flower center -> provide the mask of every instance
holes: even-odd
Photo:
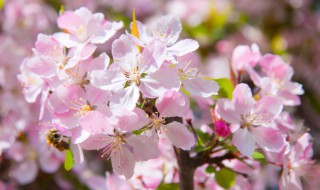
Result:
[[[189,66],[191,62],[191,61],[188,62],[184,64],[179,63],[181,64],[179,65],[181,65],[178,70],[178,74],[181,80],[189,79],[193,79],[198,74],[199,70],[198,68],[194,67],[189,67]]]
[[[131,84],[131,83],[135,83],[138,87],[140,84],[141,74],[139,73],[139,69],[140,68],[137,67],[133,68],[133,69],[129,71],[125,71],[125,70],[121,68],[121,69],[123,73],[126,78],[127,81]]]
[[[74,110],[77,112],[74,115],[74,117],[77,117],[85,115],[88,112],[96,109],[96,106],[91,106],[89,102],[90,101],[86,101],[82,98],[79,98],[81,99],[74,101],[70,103],[74,105],[73,106],[69,108]]]
[[[125,143],[124,136],[125,138],[125,134],[120,134],[119,132],[115,131],[115,134],[113,136],[102,139],[100,140],[103,140],[107,142],[107,144],[105,148],[104,146],[103,152],[101,156],[101,157],[105,157],[103,156],[108,155],[108,160],[110,157],[112,152],[115,151],[120,151],[122,147],[121,145],[124,143]]]
[[[158,114],[153,113],[150,117],[149,115],[149,119],[151,123],[150,122],[149,127],[155,127],[156,130],[160,130],[160,127],[165,124],[165,119],[163,117],[159,117]]]

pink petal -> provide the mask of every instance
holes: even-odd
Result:
[[[285,63],[283,59],[279,56],[270,54],[267,54],[263,56],[259,63],[263,70],[270,75],[272,75],[271,77],[280,81],[289,81],[292,77],[293,73],[293,69],[288,65],[290,64]]]
[[[190,150],[195,144],[195,138],[193,134],[188,130],[186,126],[182,124],[175,121],[173,122],[168,124],[161,127],[161,132],[165,134],[167,138],[171,141],[173,145],[179,148],[186,150]]]
[[[105,90],[116,91],[124,88],[126,81],[122,73],[117,72],[119,71],[109,69],[107,70],[96,70],[92,71],[90,77],[91,75],[90,83],[94,86],[103,90]]]
[[[27,68],[33,73],[43,77],[49,78],[55,75],[56,74],[57,66],[54,64],[50,63],[46,61],[40,57],[39,56],[35,56],[30,58],[29,58],[26,63]]]
[[[160,151],[159,151],[157,139],[156,139],[152,137],[157,137],[155,136],[147,137],[147,136],[143,134],[144,135],[132,135],[127,138],[126,137],[126,142],[131,146],[133,147],[133,153],[135,161],[146,161],[150,159],[154,159],[160,156]]]
[[[132,188],[129,182],[129,180],[124,179],[114,174],[110,174],[109,172],[106,172],[106,185],[108,190],[132,190]]]
[[[126,109],[117,111],[116,110],[115,114],[118,119],[118,122],[115,128],[119,129],[124,132],[128,132],[132,131],[137,130],[148,124],[149,121],[146,116],[146,113],[142,110],[138,108],[134,108],[134,110],[132,111]]]
[[[234,104],[238,113],[245,115],[250,112],[254,103],[254,99],[253,99],[251,90],[247,84],[242,83],[237,85],[233,92],[232,101]]]
[[[97,111],[89,111],[87,114],[80,119],[80,124],[84,130],[88,131],[89,133],[93,135],[102,133],[105,134],[113,134],[113,129],[114,129],[109,118],[103,114]]]
[[[303,190],[300,177],[294,170],[290,170],[287,172],[282,174],[279,183],[279,189],[282,190]]]
[[[123,23],[122,21],[118,22],[113,22],[107,21],[99,31],[95,30],[96,28],[95,26],[91,27],[90,25],[91,23],[88,23],[88,30],[90,34],[91,30],[89,29],[93,29],[93,38],[91,38],[90,42],[96,44],[100,44],[104,43],[116,34],[116,32],[122,28],[123,27]],[[96,23],[92,23],[94,25],[96,25]],[[95,22],[97,22],[96,20]]]
[[[249,132],[247,128],[241,129],[240,127],[234,134],[232,140],[232,144],[237,147],[241,154],[251,157],[255,149],[255,139],[254,135]]]
[[[64,50],[62,45],[52,37],[41,33],[39,34],[38,34],[36,43],[35,44],[36,49],[39,54],[48,56],[55,55],[62,55],[64,54]]]
[[[117,60],[121,60],[123,59],[130,54],[134,54],[134,55],[138,54],[139,51],[138,51],[137,47],[129,37],[130,36],[125,35],[121,35],[119,39],[115,40],[112,44],[112,51],[113,59]]]
[[[72,130],[71,142],[74,144],[78,144],[81,143],[87,139],[90,135],[91,134],[87,131],[83,129],[81,128],[83,127],[77,127],[73,129]]]
[[[78,58],[82,60],[88,59],[95,51],[97,47],[96,45],[90,44],[86,44],[86,45],[82,47],[81,51],[79,52],[79,56]],[[75,56],[77,56],[76,54]],[[70,67],[72,67],[71,65]],[[79,48],[78,49],[79,51]]]
[[[149,66],[147,67],[152,67],[153,71],[158,70],[164,62],[166,58],[166,46],[158,40],[153,40],[149,45],[145,47],[142,53],[143,65],[144,67]],[[148,71],[152,70],[150,69],[152,68],[148,68]]]
[[[123,175],[128,179],[129,179],[133,176],[135,163],[133,155],[127,148],[122,146],[122,147],[117,148],[112,151],[111,156],[112,167],[114,171],[117,175]]]
[[[25,58],[27,59],[24,59],[20,67],[21,73],[22,74],[18,74],[17,77],[21,84],[24,86],[23,91],[25,98],[27,102],[31,103],[35,102],[38,96],[41,92],[42,91],[45,84],[44,85],[44,80],[40,76],[30,72],[26,65],[29,58]]]
[[[293,150],[294,150],[296,154],[295,156],[298,157],[297,160],[300,159],[311,158],[313,154],[312,145],[312,141],[311,143],[312,138],[310,134],[308,133],[304,133],[297,141],[295,145],[293,146]]]
[[[139,89],[135,84],[130,85],[132,86],[128,86],[128,87],[118,91],[111,96],[110,103],[110,108],[113,110],[121,110],[125,109],[132,110],[136,107],[136,104],[140,96]]]
[[[255,125],[269,125],[281,112],[283,108],[283,106],[280,100],[277,98],[269,97],[265,96],[263,97],[255,103],[253,112],[257,117],[261,117],[252,122]]]
[[[194,95],[202,97],[209,97],[213,95],[217,95],[218,94],[219,86],[215,81],[207,80],[205,80],[199,77],[194,77],[196,78],[183,80],[183,86],[185,89],[187,91]]]
[[[146,45],[147,44],[154,38],[152,38],[152,34],[147,28],[144,24],[138,21],[137,20],[137,24],[139,35],[139,40],[140,38],[142,42],[143,41]],[[130,27],[132,25],[131,23]]]
[[[167,15],[162,17],[156,22],[156,26],[154,30],[154,35],[164,41],[167,45],[168,46],[173,45],[177,40],[179,36],[182,29],[182,27],[180,21],[176,19],[169,15]]]
[[[112,140],[112,138],[107,135],[103,134],[98,134],[96,135],[92,135],[90,136],[84,141],[79,144],[82,149],[89,150],[97,150],[101,149],[106,146],[107,146],[109,142],[108,139]]]
[[[236,111],[236,107],[235,106],[230,100],[226,99],[219,99],[217,103],[216,109],[217,113],[221,116],[222,119],[229,123],[233,124],[237,124],[241,123],[242,120],[240,114],[239,115]]]
[[[169,90],[171,91],[166,91],[163,95],[158,98],[156,102],[156,106],[160,114],[164,117],[171,117],[178,116],[183,117],[188,111],[190,106],[189,99],[184,95],[180,93],[173,90]]]
[[[103,90],[100,89],[92,86],[88,86],[87,88],[86,86],[86,98],[90,103],[91,105],[99,107],[97,109],[97,110],[101,107],[107,107],[107,104],[110,98],[111,93],[109,91]]]
[[[284,105],[293,106],[297,106],[301,104],[301,102],[300,97],[294,94],[289,91],[286,91],[282,90],[278,92],[279,98],[281,98],[282,101]]]
[[[283,148],[285,144],[285,140],[280,131],[269,127],[265,127],[259,126],[261,127],[255,127],[251,128],[252,133],[255,137],[255,139],[257,143],[260,147],[272,152],[280,152]]]
[[[145,97],[151,98],[155,98],[160,96],[166,91],[171,89],[177,91],[180,87],[180,82],[179,78],[177,74],[174,70],[170,69],[161,69],[156,72],[149,75],[144,78],[141,79],[141,83],[139,87],[139,88]]]
[[[79,124],[79,119],[73,115],[76,113],[72,110],[67,112],[61,113],[56,113],[52,114],[53,120],[52,118],[52,122],[58,125],[67,129],[71,129],[77,127]]]
[[[98,57],[95,58],[91,61],[90,62],[87,68],[88,71],[98,70],[102,70],[106,69],[109,65],[110,61],[110,57],[105,53],[100,54]]]
[[[84,155],[82,149],[79,144],[71,144],[70,148],[72,152],[75,164],[76,165],[82,164],[84,161]]]
[[[253,44],[251,47],[243,45],[237,46],[234,50],[232,56],[232,64],[233,68],[239,71],[240,70],[245,70],[246,66],[254,67],[260,59],[261,55],[259,51],[259,49],[257,45]]]
[[[178,42],[172,46],[167,49],[169,53],[169,57],[171,55],[181,56],[194,51],[199,48],[199,45],[197,41],[190,39],[185,39]]]
[[[57,23],[59,28],[67,30],[72,33],[75,34],[78,29],[86,23],[86,20],[83,18],[81,16],[69,11],[67,11],[57,19]]]

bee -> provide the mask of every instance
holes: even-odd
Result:
[[[47,143],[60,151],[65,151],[63,150],[69,149],[69,144],[63,139],[64,137],[57,129],[53,128],[48,131],[46,135],[46,139]]]

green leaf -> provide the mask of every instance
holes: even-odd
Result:
[[[231,145],[225,144],[224,145],[223,144],[224,148],[232,152],[236,152],[239,150],[235,147]]]
[[[179,184],[177,183],[169,183],[171,184],[165,183],[161,183],[157,188],[156,190],[179,190]]]
[[[266,159],[265,160],[265,156],[261,153],[257,151],[254,151],[253,156],[252,154],[252,158],[253,158],[258,161],[264,164],[267,164],[268,163]]]
[[[6,1],[7,0],[0,0],[0,10],[2,10],[2,8],[3,8]]]
[[[218,95],[214,96],[216,98],[227,98],[232,99],[232,93],[234,89],[234,87],[230,79],[226,78],[213,79],[213,78],[208,77],[204,77],[205,80],[212,80],[216,81],[219,85],[219,90]]]
[[[220,88],[218,94],[220,95],[221,93],[222,97],[226,97],[227,98],[232,99],[232,93],[234,89],[234,87],[230,79],[226,78],[222,78],[214,80],[219,84]]]
[[[194,149],[194,152],[201,152],[211,149],[209,148],[213,148],[210,146],[206,146],[208,147],[202,146],[198,146],[200,145],[196,146]]]
[[[66,151],[64,165],[66,171],[67,171],[71,170],[74,165],[74,160],[73,155],[70,149],[67,149]]]
[[[222,168],[222,169],[215,173],[215,179],[218,184],[222,187],[226,189],[228,189],[232,187],[235,183],[236,176],[235,172],[231,170],[226,168]]]
[[[139,129],[131,132],[136,135],[141,135],[144,131],[148,130],[148,128],[143,128]]]
[[[211,173],[217,172],[216,171],[215,167],[211,166],[213,165],[209,165],[205,170],[205,172],[210,174]]]
[[[209,139],[210,141],[210,136],[209,134],[204,132],[199,129],[195,129],[196,133],[198,137],[198,144],[202,146],[205,146],[205,141],[206,143]]]

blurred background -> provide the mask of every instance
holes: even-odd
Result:
[[[129,25],[131,21],[132,7],[136,8],[137,19],[146,23],[152,23],[154,19],[165,14],[170,14],[180,19],[183,24],[183,38],[192,38],[198,41],[200,45],[197,60],[203,64],[202,72],[216,78],[229,77],[228,67],[233,49],[238,45],[250,45],[255,42],[260,48],[262,54],[271,53],[281,55],[285,61],[291,64],[295,71],[293,80],[303,84],[305,93],[301,98],[302,102],[301,106],[293,108],[287,107],[289,111],[295,114],[295,119],[310,130],[314,140],[315,159],[320,157],[320,36],[320,0],[279,0],[275,1],[257,0],[125,0],[111,1],[107,0],[0,0],[0,135],[0,180],[8,181],[12,173],[12,163],[3,156],[1,152],[11,148],[16,141],[22,141],[34,131],[31,127],[38,124],[37,105],[28,105],[24,100],[21,90],[21,86],[16,77],[19,72],[19,67],[24,57],[32,54],[32,49],[38,33],[51,34],[58,30],[55,22],[62,5],[67,10],[74,10],[84,5],[94,12],[103,12],[107,20],[124,21],[125,27],[114,39],[126,30],[130,30]],[[52,179],[57,177],[50,174],[40,165],[41,170],[35,174],[36,181],[42,181],[42,186],[37,183],[27,183],[21,186],[22,189],[38,189],[43,187],[54,190],[54,186],[43,185]],[[73,183],[78,184],[77,189],[85,189],[92,186],[81,184],[75,176],[86,182],[94,175],[88,171],[87,176],[76,174],[67,176]],[[100,51],[105,51],[110,55],[111,44],[112,40],[100,47]],[[39,148],[30,145],[30,151],[39,152]],[[99,164],[89,163],[99,173],[99,168],[95,168]],[[61,185],[69,186],[65,181],[60,180]],[[24,159],[13,158],[19,163]],[[45,167],[48,163],[42,163]],[[63,168],[59,170],[63,174]],[[16,184],[12,184],[13,190]]]

